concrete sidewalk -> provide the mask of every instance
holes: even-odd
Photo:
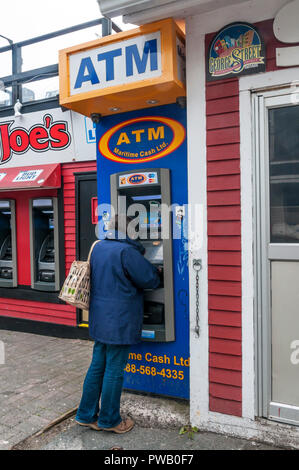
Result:
[[[4,342],[5,356],[4,364],[0,364],[0,449],[10,449],[17,444],[33,435],[79,405],[83,381],[91,359],[93,343],[86,340],[58,338],[4,330],[0,330],[0,341]],[[179,436],[179,428],[188,423],[189,410],[187,402],[124,393],[122,397],[122,413],[130,413],[136,421],[136,426],[131,433],[116,440],[114,435],[107,433],[100,433],[101,437],[94,431],[77,426],[71,417],[46,435],[56,437],[52,443],[53,447],[70,448],[77,442],[78,448],[109,448],[116,442],[121,441],[129,449],[135,448],[146,449],[154,448],[174,449],[187,439],[186,448],[191,448],[189,440],[184,436]],[[216,443],[225,448],[256,448],[256,444],[239,439],[229,438],[210,433],[199,433],[200,439],[195,435],[194,446],[204,444],[205,448],[215,448]],[[272,448],[266,445],[262,446],[258,445],[259,448]],[[47,445],[38,441],[39,446]]]

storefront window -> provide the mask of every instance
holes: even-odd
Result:
[[[22,103],[25,103],[37,100],[53,98],[58,97],[59,93],[59,80],[58,76],[54,76],[46,79],[28,82],[22,85]]]
[[[12,105],[12,88],[10,87],[5,87],[2,85],[1,87],[1,80],[0,83],[0,108]]]
[[[270,185],[271,227],[271,243],[299,243],[299,106],[294,105],[269,110],[269,129]]]

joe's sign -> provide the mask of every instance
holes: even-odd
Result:
[[[71,135],[68,129],[68,121],[54,121],[51,114],[45,114],[43,118],[43,123],[37,123],[33,125],[28,129],[22,126],[12,127],[15,121],[6,121],[0,123],[0,164],[5,164],[11,159],[13,154],[19,155],[25,153],[30,149],[36,152],[45,152],[49,150],[62,150],[67,148],[71,142]]]

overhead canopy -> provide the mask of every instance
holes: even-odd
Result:
[[[36,189],[45,188],[43,189],[60,188],[61,186],[61,173],[60,164],[51,164],[47,165],[31,166],[9,168],[1,170],[0,167],[0,191],[13,190]]]
[[[189,16],[214,11],[229,5],[240,4],[249,0],[161,0],[97,0],[101,11],[102,15],[112,18],[122,15],[122,19],[124,23],[130,23],[138,25],[167,18],[185,18]]]

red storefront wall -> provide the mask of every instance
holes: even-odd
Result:
[[[242,311],[241,242],[240,151],[239,88],[238,78],[206,83],[207,155],[207,194],[208,216],[208,282],[209,326],[209,392],[210,396],[209,407],[211,411],[240,416],[242,415],[242,326],[241,315]],[[280,69],[276,66],[276,47],[287,47],[288,45],[278,41],[273,35],[273,19],[255,24],[264,40],[266,47],[267,72]],[[206,35],[206,55],[210,42],[216,33]]]
[[[0,316],[4,316],[39,321],[71,326],[76,326],[76,309],[66,304],[57,304],[24,300],[3,298],[0,298]],[[75,178],[74,173],[90,171],[96,171],[96,162],[85,162],[81,163],[62,164],[62,180],[64,203],[65,261],[65,272],[68,273],[72,262],[76,256],[76,239],[75,202]],[[30,284],[30,267],[28,262],[28,270],[20,275],[27,275],[24,284]],[[29,230],[29,211],[28,213],[28,225],[22,227],[23,230]],[[29,247],[24,247],[23,253],[28,253]],[[45,189],[44,195],[50,194],[51,191]],[[29,209],[25,207],[21,211],[26,211]],[[13,197],[13,193],[10,193],[10,197]],[[21,252],[17,254],[21,257]],[[52,189],[52,196],[54,194]]]

